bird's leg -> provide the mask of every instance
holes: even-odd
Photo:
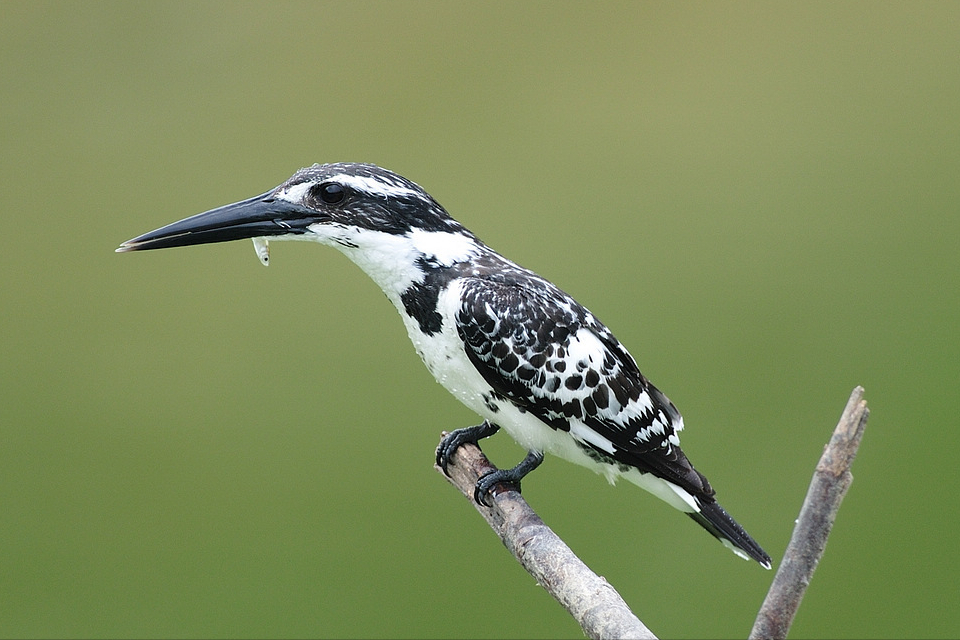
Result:
[[[461,445],[468,443],[476,444],[481,439],[494,435],[501,428],[486,419],[482,424],[454,430],[442,439],[436,451],[436,463],[448,477],[449,475],[447,468],[454,453]]]
[[[496,485],[500,483],[509,483],[516,487],[517,492],[520,492],[520,481],[542,463],[544,457],[542,452],[534,451],[529,451],[526,457],[517,465],[510,469],[492,471],[480,477],[475,485],[474,498],[477,503],[486,506],[492,506],[485,501]]]

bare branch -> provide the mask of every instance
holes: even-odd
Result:
[[[574,618],[589,638],[598,639],[627,638],[656,639],[655,635],[634,615],[618,593],[606,580],[592,572],[541,519],[518,493],[508,485],[498,485],[491,508],[479,506],[473,500],[474,486],[479,476],[495,469],[476,445],[468,444],[458,448],[448,469],[451,475],[448,479],[477,509],[520,563]]]
[[[751,632],[749,639],[785,638],[808,585],[823,553],[840,504],[853,479],[850,468],[855,457],[866,425],[869,411],[863,398],[864,390],[858,386],[854,390],[829,443],[826,447],[816,469],[785,555]]]
[[[458,448],[453,457],[448,479],[480,513],[523,567],[570,613],[590,638],[656,638],[636,617],[613,587],[591,571],[539,517],[518,493],[507,485],[497,485],[492,508],[478,506],[473,499],[474,486],[479,477],[495,469],[476,445],[468,444]],[[850,470],[863,435],[869,413],[862,386],[854,389],[833,435],[818,464],[806,496],[789,545],[749,637],[753,640],[763,638],[785,638],[807,587],[822,555],[842,500],[853,479]]]

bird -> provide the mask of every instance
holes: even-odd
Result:
[[[770,569],[771,557],[717,502],[714,488],[681,451],[679,436],[684,420],[674,404],[641,373],[634,358],[603,323],[582,305],[551,282],[496,252],[455,219],[417,183],[376,165],[363,163],[328,163],[301,168],[280,185],[260,195],[194,215],[123,242],[117,253],[251,239],[261,263],[269,265],[269,240],[313,241],[340,250],[375,282],[398,311],[417,353],[438,382],[484,420],[480,424],[455,430],[444,436],[436,451],[436,463],[447,473],[454,452],[465,443],[475,443],[504,429],[528,454],[514,468],[494,470],[476,481],[474,500],[487,506],[492,490],[503,482],[520,490],[520,481],[541,464],[546,453],[592,469],[613,482],[621,478],[640,486],[693,519],[737,555]]]

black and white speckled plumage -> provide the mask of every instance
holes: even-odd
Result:
[[[713,488],[680,450],[678,433],[683,427],[682,417],[670,400],[644,377],[631,355],[594,315],[553,284],[493,251],[447,214],[443,207],[412,181],[373,165],[343,163],[308,167],[266,194],[177,222],[122,244],[120,252],[254,237],[260,253],[267,243],[261,238],[309,240],[336,247],[370,275],[399,311],[415,348],[438,381],[491,424],[500,426],[536,456],[545,451],[600,471],[611,481],[623,476],[685,512],[742,557],[751,557],[769,568],[770,558],[715,501]]]
[[[463,304],[456,318],[458,332],[465,344],[467,356],[498,396],[536,415],[554,429],[570,433],[573,421],[581,423],[600,437],[595,441],[580,439],[598,454],[621,463],[659,474],[696,494],[712,494],[706,481],[688,465],[678,447],[677,433],[683,422],[674,405],[641,374],[635,363],[611,332],[580,304],[547,282],[520,269],[508,269],[465,279],[461,295]]]

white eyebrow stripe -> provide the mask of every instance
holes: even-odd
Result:
[[[385,197],[398,196],[415,197],[422,200],[422,195],[417,190],[383,181],[372,177],[343,174],[339,174],[331,177],[329,180],[333,182],[337,182],[350,187],[358,191],[375,196]]]

